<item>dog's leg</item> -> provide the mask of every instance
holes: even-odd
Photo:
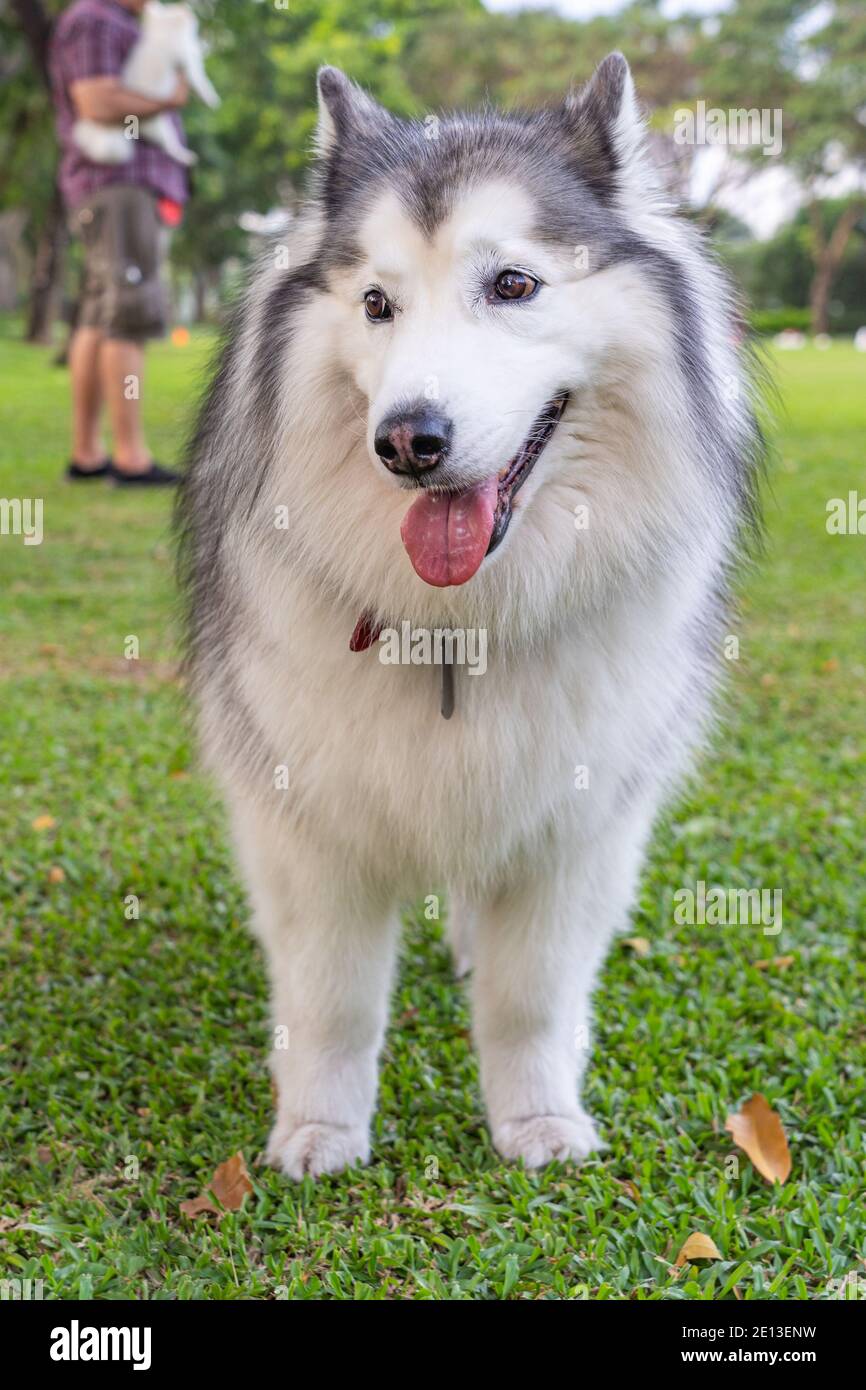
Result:
[[[623,837],[621,824],[610,836],[579,852],[563,853],[545,874],[543,865],[533,866],[522,880],[479,915],[474,964],[474,1029],[480,1055],[481,1079],[494,1143],[504,1157],[536,1168],[553,1159],[581,1159],[600,1144],[593,1121],[579,1105],[579,1084],[589,1051],[591,990],[613,934],[626,922],[646,827]]]
[[[455,976],[460,980],[472,970],[473,945],[476,917],[476,910],[460,897],[448,898],[447,938],[452,952]]]
[[[161,148],[174,159],[188,167],[198,162],[195,153],[183,145],[177,134],[176,128],[164,113],[147,119],[140,122],[139,133],[142,139]]]
[[[281,837],[256,817],[242,825],[236,816],[237,838],[253,905],[255,928],[266,949],[272,985],[273,1047],[271,1065],[277,1092],[277,1112],[267,1151],[267,1160],[293,1178],[336,1171],[369,1157],[369,1130],[377,1088],[378,1057],[386,1020],[391,973],[396,950],[397,920],[388,903],[374,896],[333,857],[320,856],[308,843]]]
[[[197,46],[187,52],[182,65],[191,88],[209,107],[214,108],[220,106],[220,98],[205,72],[203,57],[201,51]]]

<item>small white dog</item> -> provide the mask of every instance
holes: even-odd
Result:
[[[181,4],[165,6],[154,1],[145,5],[142,15],[141,37],[131,52],[121,77],[123,86],[154,100],[168,99],[176,85],[179,74],[183,74],[199,97],[210,107],[218,107],[220,99],[205,71],[196,18],[188,6]],[[122,164],[132,159],[133,138],[140,138],[160,147],[175,160],[188,166],[196,162],[196,155],[183,144],[167,112],[138,121],[134,135],[121,126],[111,126],[89,119],[80,119],[74,125],[73,134],[77,144],[91,161],[106,164]]]

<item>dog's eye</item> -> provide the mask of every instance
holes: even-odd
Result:
[[[378,322],[389,320],[393,317],[393,311],[391,306],[382,291],[373,289],[368,291],[364,298],[365,310],[368,320]]]
[[[504,300],[512,300],[525,299],[531,297],[539,287],[539,281],[526,273],[514,270],[506,270],[499,275],[494,286],[494,294],[497,299]]]

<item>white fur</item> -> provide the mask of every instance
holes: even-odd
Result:
[[[289,1029],[289,1046],[272,1054],[279,1099],[269,1158],[295,1178],[366,1159],[401,904],[449,887],[459,965],[473,964],[472,998],[482,1086],[494,1142],[505,1157],[535,1165],[584,1157],[599,1141],[577,1093],[588,1045],[591,991],[613,934],[625,925],[652,820],[662,796],[686,767],[708,711],[687,629],[697,623],[730,543],[734,517],[699,465],[667,306],[640,268],[626,263],[587,276],[568,253],[533,239],[525,191],[495,180],[465,193],[431,241],[416,229],[393,196],[380,201],[360,233],[367,259],[302,309],[287,360],[279,429],[285,444],[282,467],[270,473],[251,518],[238,518],[226,538],[241,613],[228,662],[238,689],[258,720],[273,762],[289,767],[289,791],[279,791],[231,755],[216,694],[202,687],[204,743],[231,804],[235,837],[273,980],[274,1024]],[[371,448],[376,425],[401,397],[417,397],[431,377],[456,429],[451,468],[463,485],[499,470],[517,450],[539,408],[565,383],[572,393],[566,414],[519,497],[505,542],[464,587],[433,589],[416,576],[400,540],[400,522],[417,494],[400,490]],[[366,609],[392,622],[488,628],[488,671],[478,679],[457,678],[456,713],[448,723],[438,716],[438,671],[380,664],[375,650],[351,654],[348,637]],[[648,198],[621,199],[642,236],[672,254],[705,285],[705,327],[721,370],[738,371],[726,342],[720,295],[687,230]],[[493,247],[505,260],[539,272],[547,286],[534,304],[499,311],[468,302],[478,249]],[[254,290],[228,396],[225,427],[240,456],[247,433],[244,381],[275,272],[265,272]],[[375,282],[401,305],[393,324],[366,323],[361,296]],[[318,237],[315,213],[298,224],[295,265]],[[275,539],[274,508],[288,506],[291,529]],[[637,766],[641,787],[622,796],[622,775]],[[589,504],[589,529],[575,529],[574,507]],[[589,788],[575,790],[575,766],[589,768]]]
[[[141,36],[130,53],[120,79],[123,87],[153,100],[165,100],[176,89],[179,74],[183,74],[197,95],[211,107],[219,106],[219,97],[205,72],[202,49],[193,12],[184,4],[163,5],[151,0],[142,11]],[[121,128],[88,119],[79,119],[73,126],[73,137],[86,156],[96,163],[121,164],[132,159],[133,141]],[[138,124],[138,137],[159,146],[174,159],[187,166],[196,162],[196,155],[180,141],[174,124],[166,112],[141,120]]]

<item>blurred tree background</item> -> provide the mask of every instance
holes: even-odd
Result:
[[[703,225],[755,305],[759,327],[810,326],[815,332],[851,330],[866,320],[866,9],[860,0],[734,0],[721,13],[667,17],[659,2],[640,0],[611,15],[570,19],[554,8],[492,13],[478,0],[193,0],[209,50],[208,69],[223,103],[214,113],[192,99],[184,114],[189,141],[198,153],[192,202],[173,244],[172,261],[177,314],[190,319],[216,315],[257,239],[282,209],[292,212],[301,194],[315,116],[314,75],[321,62],[337,64],[399,114],[417,115],[485,102],[525,106],[559,99],[572,82],[586,80],[598,60],[615,47],[625,51],[650,118],[652,150],[673,193]],[[0,309],[23,311],[28,336],[45,339],[62,304],[75,298],[76,254],[65,245],[54,189],[56,154],[52,114],[40,64],[40,46],[63,0],[0,0]],[[674,112],[700,102],[723,109],[779,108],[783,111],[784,149],[772,162],[756,149],[729,150],[715,166],[710,182],[696,167],[707,151],[674,141]],[[785,174],[791,207],[773,235],[758,240],[725,194],[737,189],[742,200],[779,195],[762,191],[770,163]]]

